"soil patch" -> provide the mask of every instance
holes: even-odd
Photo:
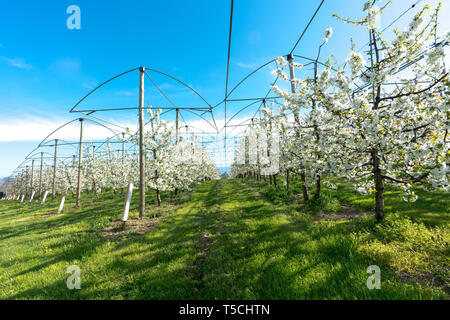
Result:
[[[374,213],[370,212],[362,212],[355,208],[347,206],[344,206],[341,211],[337,212],[323,212],[317,215],[318,217],[322,219],[337,220],[349,220],[358,219],[363,217],[367,215],[371,215]]]
[[[441,289],[448,297],[450,294],[450,284],[443,279],[439,275],[435,275],[430,273],[421,273],[417,275],[412,275],[405,272],[397,272],[393,270],[399,278],[406,281],[411,282],[419,283],[424,286],[433,287],[431,288]]]
[[[122,240],[142,236],[149,232],[151,230],[159,223],[164,220],[168,216],[158,216],[160,217],[153,218],[133,219],[129,219],[125,224],[121,221],[113,221],[109,227],[103,230],[99,231],[105,239],[110,239],[119,238]]]
[[[49,211],[51,212],[47,212],[45,213],[39,214],[39,216],[44,217],[50,216],[58,214],[57,211]],[[62,212],[61,213],[62,215]]]

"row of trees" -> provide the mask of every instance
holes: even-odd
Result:
[[[145,133],[146,183],[148,188],[156,190],[157,204],[161,204],[160,191],[169,191],[188,190],[195,184],[206,180],[221,178],[209,154],[195,137],[178,142],[174,139],[175,133],[173,127],[159,118],[160,110],[156,110],[155,114],[149,109],[151,129]],[[130,182],[138,186],[139,178],[139,162],[137,153],[115,149],[111,149],[109,142],[105,151],[95,150],[95,146],[88,144],[83,146],[83,159],[81,167],[82,178],[81,190],[98,194],[107,189],[117,190],[126,188]],[[59,160],[56,172],[56,193],[64,195],[69,193],[76,194],[78,179],[78,162],[75,157],[69,161]],[[32,190],[38,190],[40,172],[34,172],[33,177],[30,172],[23,171],[10,185],[9,194],[31,194]],[[41,190],[51,190],[53,181],[53,167],[48,167],[43,170]],[[127,142],[138,144],[138,137],[131,135]]]
[[[450,32],[442,40],[436,34],[440,5],[432,11],[427,5],[415,15],[406,30],[393,29],[393,39],[389,41],[383,38],[383,34],[377,27],[377,20],[389,3],[379,9],[372,0],[364,5],[365,18],[357,20],[338,18],[346,23],[367,27],[370,38],[369,49],[365,56],[355,51],[353,43],[345,64],[341,66],[330,59],[319,69],[320,49],[330,38],[332,31],[328,28],[314,64],[313,76],[302,79],[295,78],[294,68],[301,69],[302,65],[293,63],[292,56],[277,58],[278,66],[276,73],[280,78],[290,82],[292,91],[288,92],[276,86],[271,89],[286,101],[275,115],[266,107],[262,113],[262,118],[247,131],[267,132],[267,123],[276,124],[280,133],[280,171],[284,173],[296,172],[304,182],[303,191],[304,199],[308,200],[311,187],[315,186],[315,197],[320,197],[320,188],[325,177],[344,178],[354,183],[357,190],[366,194],[374,194],[377,220],[384,217],[384,188],[386,183],[399,185],[403,192],[405,201],[415,201],[417,197],[411,186],[419,184],[430,190],[443,189],[448,191],[449,170],[448,131],[450,110],[448,73],[444,61],[444,46],[450,42]],[[243,165],[235,163],[231,171],[234,176],[257,169],[254,164]],[[290,66],[290,77],[284,73],[284,68]],[[421,55],[426,56],[419,61]]]

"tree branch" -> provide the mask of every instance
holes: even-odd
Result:
[[[379,99],[378,101],[391,100],[406,96],[407,96],[415,94],[419,94],[424,92],[430,89],[440,82],[449,75],[447,73],[437,80],[431,85],[428,87],[418,91],[400,94],[394,96],[384,97]]]

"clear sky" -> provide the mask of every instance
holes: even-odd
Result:
[[[96,0],[74,1],[10,1],[0,0],[0,125],[0,177],[7,176],[38,143],[55,128],[79,115],[69,112],[73,105],[94,87],[117,74],[135,67],[143,66],[156,69],[177,77],[197,90],[213,106],[224,99],[230,8],[230,0],[154,1],[146,0],[110,1]],[[252,70],[277,56],[288,54],[320,2],[319,0],[235,0],[234,9],[229,82],[230,89]],[[325,29],[332,26],[334,34],[321,53],[324,60],[334,53],[339,62],[343,62],[350,46],[350,37],[354,38],[359,47],[367,42],[367,30],[343,24],[332,17],[333,12],[345,17],[361,17],[363,0],[326,0],[294,53],[315,58]],[[138,73],[133,72],[116,81],[84,103],[79,107],[136,107],[138,103]],[[191,92],[171,79],[151,73],[154,80],[178,106],[205,106],[202,101]],[[271,65],[263,69],[232,94],[231,98],[261,97],[266,94],[273,77]],[[124,125],[136,126],[136,111],[97,113],[99,117]],[[417,0],[394,0],[381,21],[381,27],[385,26]],[[171,106],[147,79],[145,101],[156,107]],[[81,30],[69,30],[66,25],[68,5],[78,5],[81,10]],[[405,28],[413,12],[427,3],[435,6],[436,0],[424,0],[394,25]],[[442,25],[439,34],[449,30],[449,3],[444,0]],[[226,110],[228,118],[248,103],[229,103]],[[223,103],[214,110],[215,121],[223,124],[224,108]],[[258,103],[235,117],[241,120],[254,114],[257,108]],[[190,123],[198,124],[199,117],[183,111],[183,118]],[[166,115],[167,120],[174,120],[173,112]]]

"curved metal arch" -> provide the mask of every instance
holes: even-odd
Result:
[[[226,98],[217,104],[212,108],[214,108],[225,102],[232,92],[236,89],[244,82],[254,74],[258,71],[265,67],[276,60],[277,59],[273,59],[263,64],[251,72],[247,75],[234,87],[230,90]],[[316,61],[317,60],[311,58],[299,55],[294,54],[293,56],[303,59],[308,60],[312,62],[316,62]],[[338,71],[336,69],[323,63],[319,61],[317,61],[317,63],[321,64],[322,66],[329,67],[334,71]],[[286,56],[288,55],[284,55],[282,56]]]
[[[299,58],[303,59],[308,60],[315,63],[316,62],[326,67],[328,67],[332,70],[336,72],[338,71],[336,69],[321,62],[316,59],[314,59],[307,57],[299,55],[294,54],[293,56]],[[238,85],[239,85],[243,82],[250,76],[257,71],[263,67],[267,65],[271,62],[275,61],[275,59],[273,59],[273,60],[263,65],[254,71],[242,80],[241,81]],[[255,118],[256,115],[260,109],[262,105],[262,102],[261,104],[257,110],[252,118]],[[260,100],[266,99],[271,90],[270,88],[269,90],[265,97],[262,99]],[[279,77],[277,75],[277,77],[273,83],[272,85],[274,85],[277,81]],[[236,128],[233,128],[230,133],[235,129]],[[283,56],[287,56],[289,55],[285,55]],[[241,110],[237,112],[241,112]],[[223,103],[223,102],[224,101],[220,102]],[[233,90],[235,89],[234,87]]]
[[[258,71],[276,60],[277,59],[273,59],[265,63],[251,72],[247,75],[235,86],[230,90],[224,100],[223,100],[219,103],[212,108],[214,108],[221,104],[222,103],[231,95],[234,90],[238,88],[241,84]]]
[[[203,115],[204,113],[200,115],[191,110],[187,109],[183,109],[183,111],[187,111],[199,117],[203,120],[207,122],[214,130],[218,131],[217,127],[212,124],[209,120],[203,117]],[[160,117],[165,114],[169,112],[175,111],[175,109],[170,109],[172,110],[167,110],[162,112],[160,115]],[[151,120],[148,121],[144,123],[144,127],[148,124],[149,124]],[[210,113],[212,116],[213,117],[212,111],[204,112],[206,113]],[[135,135],[139,132],[137,131],[133,134],[129,134],[131,135]],[[181,111],[180,109],[180,113],[181,115]]]
[[[316,62],[316,59],[314,59],[307,57],[299,55],[294,54],[293,56],[296,57],[303,59],[308,60],[312,62]],[[317,63],[323,66],[328,67],[332,70],[336,72],[337,72],[337,69],[334,68],[319,61],[317,61]]]
[[[60,146],[67,145],[68,145],[76,150],[78,150],[79,149],[75,147],[74,144],[79,144],[77,143],[70,143],[70,142],[63,139],[59,139],[57,140],[64,143],[57,144]],[[45,143],[41,144],[36,148],[43,147],[52,147],[55,145],[49,145]],[[51,140],[47,141],[49,142],[53,141]],[[55,138],[54,140],[56,140]]]
[[[244,107],[242,108],[238,111],[229,119],[228,120],[225,124],[224,127],[219,131],[221,132],[228,124],[231,120],[241,112],[248,108],[249,107],[259,102],[260,102],[260,100],[264,100],[264,98],[262,98],[259,100],[255,100],[257,101],[252,102]]]
[[[144,72],[149,79],[150,79],[153,84],[159,91],[169,102],[171,104],[176,108],[177,108],[177,106],[164,92],[158,85],[150,76],[145,70]]]
[[[211,127],[217,131],[218,131],[216,127],[208,120],[203,117],[203,115],[200,115],[196,113],[191,110],[187,109],[183,110],[186,111],[187,111],[199,117],[208,123]],[[211,114],[213,113],[211,112],[210,112]],[[180,113],[181,115],[181,110]]]
[[[90,119],[85,119],[88,120],[104,127],[109,130],[113,133],[113,136],[107,137],[104,142],[103,142],[95,148],[100,148],[106,143],[112,139],[113,139],[124,133],[127,134],[126,132],[115,132],[110,128],[102,124],[97,122]],[[128,133],[128,135],[132,135],[130,134]]]
[[[40,152],[37,152],[31,155],[29,155],[24,159],[33,160],[33,157],[37,156],[36,157],[40,156]],[[52,156],[54,155],[47,152],[41,152],[43,153],[50,156]],[[38,157],[37,159],[39,159]],[[35,158],[34,160],[36,160]]]
[[[117,133],[117,132],[105,125],[97,121],[91,119],[85,118],[81,118],[88,121],[89,121],[93,123],[101,126],[107,129],[113,133],[113,135],[115,135],[123,133],[122,131]]]
[[[182,84],[188,88],[192,91],[204,101],[209,107],[210,108],[212,108],[210,104],[194,89],[187,84],[180,80],[168,74],[158,70],[150,68],[145,67],[146,70],[149,70],[153,72],[159,73],[168,77]]]
[[[99,121],[104,122],[109,125],[117,127],[123,130],[126,130],[126,127],[123,127],[119,125],[114,123],[100,118],[92,115],[92,114],[81,111],[78,111],[81,113],[87,116],[95,119]]]
[[[150,76],[146,71],[144,71],[147,76],[152,82],[164,97],[176,108],[178,108],[178,107],[164,92]],[[205,112],[201,115],[198,114],[188,109],[183,109],[197,116],[198,116],[205,121],[215,129],[217,130],[209,121],[202,116]],[[207,102],[199,95],[207,104],[211,107],[208,102]],[[181,116],[181,109],[180,111],[179,110]],[[145,124],[150,123],[148,122],[144,124],[147,125]],[[196,92],[193,88],[194,92]],[[208,111],[206,112],[210,112],[212,111]],[[171,77],[168,75],[167,75],[167,76]],[[184,117],[183,120],[184,122]]]
[[[100,148],[105,145],[105,144],[109,142],[113,139],[114,139],[114,136],[110,137],[109,137],[105,139],[105,141],[100,144],[96,146],[95,147],[95,152],[100,152]]]
[[[110,128],[94,120],[87,118],[76,118],[60,126],[49,134],[49,135],[46,136],[32,152],[33,152],[39,148],[45,146],[49,146],[44,144],[44,142],[52,135],[59,130],[71,123],[75,121],[79,121],[82,119],[103,127],[107,129],[113,133],[114,135],[118,134]],[[27,158],[29,155],[28,153]],[[60,140],[63,141],[65,140]]]
[[[30,157],[28,156],[30,155],[38,149],[40,147],[35,147],[37,148],[34,148],[31,152],[26,155],[24,159],[12,172],[10,176],[8,176],[8,180],[21,168],[22,168],[23,165],[28,161],[30,160],[26,158]]]
[[[235,129],[243,124],[248,121],[250,121],[254,119],[254,118],[255,117],[251,118],[245,120],[241,122],[237,125],[235,126],[237,127],[232,128],[230,132],[229,133],[230,136],[231,134]],[[252,124],[248,124],[247,126],[248,126]]]
[[[124,72],[117,75],[104,82],[98,86],[96,87],[87,94],[73,106],[69,112],[79,112],[76,110],[74,110],[79,104],[91,94],[104,85],[117,78],[123,75],[128,73],[139,69],[139,67],[137,67]]]
[[[144,67],[145,69],[144,71],[147,76],[168,101],[176,108],[177,106],[170,99],[161,89],[146,71],[146,70],[161,74],[174,80],[180,83],[189,89],[193,92],[205,102],[208,106],[210,110],[207,112],[211,112],[212,107],[208,101],[194,89],[190,86],[184,82],[173,76],[161,71],[152,68]],[[94,112],[84,113],[86,112],[76,110],[76,107],[90,95],[97,90],[106,84],[119,77],[133,71],[140,69],[140,66],[126,71],[115,76],[109,79],[98,86],[92,90],[87,94],[71,108],[70,112],[79,112],[84,114],[89,117],[96,118],[90,115]],[[214,126],[206,119],[201,115],[196,114],[190,110],[186,109],[188,111],[200,117],[214,128]],[[171,111],[170,109],[166,112]],[[116,134],[113,132],[114,136]],[[217,131],[217,128],[214,129]],[[103,124],[97,123],[101,125]]]
[[[191,129],[191,133],[195,135],[204,134],[211,134],[202,129],[192,125],[185,125],[189,128],[191,128],[195,130],[197,130],[200,132],[193,132]],[[214,134],[216,133],[211,133]]]
[[[43,144],[49,137],[62,128],[71,123],[78,120],[78,121],[82,118],[77,118],[75,119],[74,119],[62,125],[53,131],[43,139],[36,149],[42,146],[43,146]],[[33,151],[34,153],[34,150]]]

